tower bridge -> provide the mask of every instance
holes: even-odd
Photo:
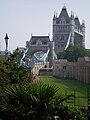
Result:
[[[70,44],[75,45],[80,45],[85,47],[85,24],[84,22],[80,23],[79,18],[77,16],[75,17],[73,12],[72,11],[70,17],[69,15],[65,6],[64,6],[61,11],[59,15],[57,16],[58,15],[54,13],[53,20],[53,41],[50,41],[50,40],[49,36],[31,36],[30,40],[26,42],[26,50],[24,52],[23,56],[21,60],[21,64],[23,64],[24,63],[27,67],[32,68],[37,64],[39,64],[49,62],[49,67],[52,68],[53,64],[53,60],[57,59],[57,55],[55,55],[61,52],[61,53],[65,50],[67,49]]]
[[[26,49],[21,60],[21,65],[24,61],[25,59],[25,65],[28,67],[33,68],[37,62],[38,64],[41,63],[39,64],[43,63],[45,66],[46,62],[49,62],[49,66],[51,69],[53,62],[53,60],[56,59],[57,56],[56,55],[54,51],[54,43],[52,40],[51,42],[49,36],[31,36],[31,37],[30,41],[27,41],[26,44]]]
[[[69,45],[67,43],[74,45],[80,45],[84,47],[85,47],[85,24],[83,20],[81,24],[79,20],[79,19],[76,15],[75,17],[73,12],[72,11],[70,16],[69,16],[66,6],[64,6],[61,11],[59,15],[57,17],[57,15],[54,11],[53,22],[53,40],[55,43],[55,50],[56,54],[57,54],[64,51],[67,47],[65,47]]]

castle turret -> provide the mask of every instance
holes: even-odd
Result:
[[[56,15],[54,10],[53,22],[53,25],[56,25]]]
[[[78,16],[76,16],[75,19],[75,27],[76,31],[81,32],[81,26]]]
[[[67,11],[66,6],[63,6],[63,7],[59,16],[59,20],[62,21],[63,18],[66,22],[66,24],[69,24],[70,21],[69,16]],[[62,25],[62,22],[61,23]]]
[[[81,27],[81,31],[83,35],[82,45],[85,47],[85,22],[83,20]]]
[[[75,13],[71,12],[70,22],[71,28],[71,44],[74,45],[74,31],[75,23],[74,18],[74,14]]]
[[[49,60],[49,67],[51,68],[53,66],[54,54],[54,49],[55,45],[53,41],[51,41],[49,47],[50,47]]]
[[[57,19],[56,14],[54,10],[53,22],[53,28],[52,26],[53,30],[53,36],[56,31],[56,17]]]

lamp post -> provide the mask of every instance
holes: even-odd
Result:
[[[6,48],[5,51],[5,59],[7,59],[8,51],[8,40],[9,38],[6,32],[6,35],[4,39],[5,39]]]
[[[19,48],[17,47],[16,51],[17,57],[16,55],[17,59],[17,65],[19,62]]]

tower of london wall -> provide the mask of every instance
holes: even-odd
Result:
[[[77,62],[70,62],[64,59],[56,60],[54,61],[53,68],[53,76],[55,76],[61,78],[68,78],[75,79],[81,81],[85,83],[90,83],[90,58],[88,57],[82,57],[84,58],[79,58]]]

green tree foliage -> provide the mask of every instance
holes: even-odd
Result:
[[[13,54],[11,54],[5,64],[6,64],[6,66],[9,70],[9,77],[10,81],[12,84],[16,83],[20,84],[19,83],[25,82],[29,80],[28,77],[28,70],[22,66],[20,66],[19,62],[20,64],[21,53],[17,52],[17,48],[14,53],[13,51]]]
[[[3,93],[4,89],[9,82],[8,76],[9,78],[8,73],[8,69],[6,68],[4,64],[5,62],[4,57],[3,59],[0,55],[0,103],[3,95]]]
[[[7,119],[14,120],[55,120],[55,117],[58,117],[59,119],[60,120],[82,120],[82,115],[80,111],[77,108],[69,106],[65,104],[65,100],[66,100],[71,96],[66,97],[62,96],[57,96],[56,94],[58,90],[58,88],[56,86],[43,84],[44,83],[39,82],[39,83],[28,84],[24,85],[13,85],[8,88],[5,93],[6,95],[3,103],[0,107],[0,115],[3,120],[9,120]]]
[[[6,61],[12,64],[13,63],[20,64],[20,61],[23,55],[23,52],[19,51],[18,46],[17,48],[12,54],[11,52]]]
[[[22,66],[20,66],[17,62],[17,57],[15,56],[17,56],[15,52],[14,53],[10,55],[8,59],[5,61],[6,60],[2,60],[2,64],[0,66],[0,80],[4,82],[5,81],[9,81],[10,84],[21,83],[24,81],[26,81],[24,80],[28,78],[28,76],[27,69]]]
[[[83,47],[81,46],[75,46],[71,45],[63,52],[58,54],[58,59],[66,59],[71,62],[76,62],[79,57],[90,56],[90,52]]]
[[[0,103],[3,96],[3,92],[6,87],[11,84],[18,84],[16,83],[21,84],[25,82],[30,82],[29,77],[28,79],[28,74],[27,69],[21,66],[17,63],[16,54],[17,53],[14,53],[10,55],[6,61],[4,58],[0,57]]]
[[[4,61],[4,58],[0,56],[0,67],[3,63]]]
[[[9,61],[10,61],[10,60],[18,64],[20,64],[20,61],[23,55],[23,52],[18,50],[20,49],[17,47],[17,49],[11,54],[10,55],[9,59],[8,57]]]

